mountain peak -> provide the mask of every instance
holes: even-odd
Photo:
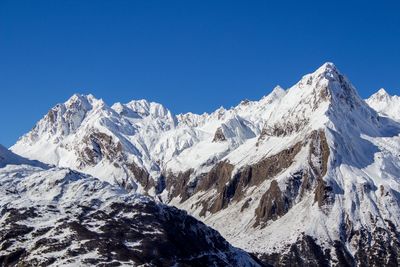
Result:
[[[94,97],[94,96],[90,94],[88,95],[78,93],[74,93],[66,102],[66,103],[69,102],[85,101],[89,101],[89,99],[93,99]]]
[[[368,97],[367,103],[368,101],[370,105],[373,102],[377,102],[386,103],[391,100],[390,99],[391,97],[384,88],[380,88],[377,92],[371,95],[369,99]]]
[[[332,81],[336,80],[337,81],[339,80],[342,75],[338,69],[334,64],[330,62],[326,62],[321,66],[313,73],[312,72],[311,76],[318,79],[326,79]]]
[[[282,95],[286,93],[284,92],[286,92],[284,88],[283,89],[280,85],[276,85],[278,86],[275,86],[273,90],[272,89],[271,94],[278,95]]]
[[[377,94],[382,95],[389,95],[385,89],[384,88],[380,88],[377,92]]]
[[[384,116],[388,116],[392,119],[399,121],[400,121],[400,97],[395,95],[391,96],[384,88],[381,88],[367,99],[366,98],[366,103],[371,107],[382,115]]]
[[[325,63],[321,65],[319,69],[330,70],[335,70],[337,69],[334,63],[330,62],[325,62]]]
[[[355,88],[348,79],[348,78],[344,76],[334,64],[330,62],[326,62],[314,72],[308,75],[304,76],[302,80],[299,84],[299,87],[308,87],[311,91],[316,92],[320,94],[326,95],[326,99],[328,99],[332,103],[336,102],[338,104],[342,105],[346,103],[353,108],[354,104],[359,105],[362,101]]]
[[[101,99],[97,99],[94,95],[90,94],[86,94],[74,93],[65,103],[66,107],[69,107],[80,106],[85,109],[87,110],[92,108],[95,104],[104,105],[105,105],[104,101]]]

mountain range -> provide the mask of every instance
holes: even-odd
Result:
[[[162,265],[195,266],[399,266],[400,259],[400,96],[390,96],[383,88],[366,100],[362,99],[353,85],[332,63],[325,63],[313,73],[303,76],[299,82],[286,90],[278,86],[258,101],[245,100],[230,109],[220,108],[211,113],[197,114],[190,113],[175,115],[161,104],[140,100],[110,105],[92,95],[75,94],[65,102],[55,106],[25,135],[9,151],[3,148],[0,157],[1,223],[14,234],[1,234],[0,262],[30,261],[34,259],[41,264],[65,264],[78,261],[85,264],[101,264],[105,263]],[[184,250],[185,242],[197,244]],[[150,246],[157,252],[149,251]]]

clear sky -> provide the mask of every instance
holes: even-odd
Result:
[[[222,105],[229,108],[245,98],[255,100],[270,92],[276,84],[286,88],[327,61],[333,61],[341,71],[346,74],[364,98],[383,86],[390,94],[400,94],[400,1],[262,1],[184,0],[180,1],[126,0],[92,0],[47,0],[0,0],[0,143],[9,146],[32,127],[52,106],[67,99],[74,93],[91,93],[109,103],[143,98],[162,103],[175,113],[212,111]]]

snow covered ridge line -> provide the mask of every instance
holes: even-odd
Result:
[[[193,218],[183,211],[155,202],[149,198],[127,192],[120,188],[86,175],[67,169],[53,168],[45,169],[27,164],[18,164],[22,159],[0,147],[0,163],[4,163],[0,169],[0,266],[34,266],[142,266],[259,266],[248,254],[241,250],[233,247],[221,237],[219,233]]]
[[[96,176],[113,183],[117,183],[140,192],[147,192],[158,185],[158,179],[164,169],[180,169],[180,158],[177,162],[175,158],[188,149],[199,146],[209,149],[209,141],[216,140],[210,149],[218,149],[231,150],[237,147],[247,140],[255,137],[261,132],[264,122],[285,92],[282,88],[276,87],[272,93],[258,101],[242,101],[237,107],[227,110],[222,108],[211,114],[196,115],[191,113],[175,116],[162,105],[144,100],[132,101],[126,104],[116,103],[110,107],[101,100],[96,99],[93,95],[82,95],[76,94],[63,104],[59,104],[52,108],[44,118],[37,123],[33,130],[21,138],[11,149],[15,152],[30,158],[38,159],[44,162],[59,166],[70,167]],[[219,144],[214,137],[218,129],[228,143]]]
[[[221,108],[210,114],[197,115],[190,113],[176,116],[159,104],[138,101],[110,106],[92,96],[76,95],[66,102],[55,107],[28,133],[13,146],[12,150],[28,158],[81,171],[119,185],[132,192],[144,193],[184,210],[216,229],[232,244],[257,255],[267,265],[330,266],[334,265],[357,266],[399,265],[400,187],[400,124],[395,114],[396,103],[389,106],[391,111],[380,109],[388,106],[379,102],[395,103],[398,97],[374,96],[365,103],[349,80],[331,63],[326,63],[312,73],[303,76],[300,81],[287,90],[277,87],[272,93],[258,101],[242,101],[238,106],[228,109]]]
[[[326,63],[314,73],[303,77],[299,83],[286,91],[278,86],[268,95],[257,101],[243,101],[237,106],[227,110],[222,107],[211,114],[205,113],[201,115],[190,113],[175,116],[166,108],[160,104],[143,100],[132,101],[126,104],[116,103],[109,107],[102,99],[98,100],[92,95],[82,95],[76,94],[67,101],[52,108],[44,118],[37,123],[33,130],[22,137],[11,149],[18,154],[50,164],[76,169],[110,182],[119,184],[129,189],[154,195],[162,191],[164,184],[159,179],[162,173],[169,171],[176,173],[193,168],[197,170],[211,168],[214,163],[254,138],[261,139],[267,135],[291,135],[307,127],[318,129],[326,122],[326,108],[317,105],[329,105],[330,90],[320,90],[317,95],[301,87],[316,87],[315,81],[325,83],[331,80],[343,79],[342,83],[346,82],[344,77],[340,74],[332,63]],[[321,111],[315,116],[311,116],[311,111],[315,112],[317,108]],[[342,98],[351,99],[351,96],[341,95]],[[347,80],[348,88],[352,87]]]

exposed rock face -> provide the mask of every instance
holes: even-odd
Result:
[[[79,169],[82,162],[81,170],[140,193],[156,194],[155,199],[183,208],[218,230],[234,244],[259,255],[267,265],[300,266],[342,266],[391,264],[396,265],[398,236],[397,230],[400,226],[400,163],[400,124],[395,120],[399,105],[382,90],[369,103],[385,117],[381,117],[360,98],[348,79],[338,71],[332,63],[326,63],[313,73],[304,76],[297,84],[285,91],[280,88],[258,101],[245,101],[230,109],[221,108],[210,114],[183,114],[175,116],[158,104],[140,100],[126,104],[116,103],[111,108],[90,96],[76,96],[52,109],[31,132],[22,138],[13,148],[27,158],[43,160],[47,163]],[[27,251],[21,250],[14,253],[19,256]],[[49,153],[41,153],[44,146]]]
[[[295,122],[290,122],[290,121],[282,123],[277,123],[270,126],[271,125],[266,125],[263,129],[260,136],[259,137],[259,141],[263,140],[264,139],[268,136],[284,137],[299,132],[305,128],[309,122],[309,120],[307,119],[302,119]]]
[[[365,229],[354,231],[350,237],[351,242],[355,245],[357,251],[355,254],[355,259],[359,266],[400,266],[400,250],[399,231],[396,229],[391,221],[387,221],[389,228],[389,230],[379,227],[377,227],[372,233]]]
[[[246,167],[241,171],[241,175],[243,182],[244,186],[256,186],[260,184],[267,179],[275,176],[279,173],[287,168],[292,164],[295,157],[300,151],[302,147],[302,143],[300,142],[295,144],[295,145],[280,152],[275,155],[270,156],[252,165]]]
[[[191,175],[193,171],[194,170],[190,169],[182,173],[179,173],[176,177],[174,174],[168,173],[170,174],[165,174],[166,178],[166,189],[168,190],[170,198],[181,197],[181,202],[185,201],[186,199],[190,197],[191,193],[189,190],[193,186],[189,185],[190,174]]]
[[[216,189],[216,194],[214,198],[202,202],[203,210],[200,215],[205,215],[206,211],[215,213],[227,207],[232,200],[238,201],[242,199],[246,190],[250,187],[259,185],[264,181],[274,176],[286,168],[290,166],[294,158],[301,148],[302,144],[298,143],[292,147],[284,150],[253,165],[247,166],[240,170],[232,177],[232,173],[234,166],[228,162],[222,161],[218,163],[207,173],[195,178],[193,183],[188,183],[191,172],[179,173],[177,177],[171,174],[167,179],[167,188],[173,188],[172,193],[170,197],[180,196],[182,202],[192,195],[199,192],[205,192],[211,189]]]
[[[332,205],[334,201],[333,189],[323,179],[327,171],[328,160],[330,152],[329,147],[327,143],[326,137],[323,131],[314,131],[311,135],[310,153],[308,159],[310,166],[310,173],[309,177],[313,177],[311,178],[318,183],[315,189],[315,195],[314,199],[318,204],[319,208],[325,205]]]
[[[221,142],[226,141],[226,138],[221,127],[218,127],[216,131],[213,139],[212,142]]]
[[[288,209],[288,199],[284,197],[280,189],[276,180],[273,180],[269,188],[265,193],[261,199],[259,205],[255,211],[256,217],[256,222],[254,226],[258,226],[260,223],[260,221],[276,220],[280,216],[284,215]]]
[[[372,266],[399,266],[400,262],[400,251],[399,232],[393,228],[389,230],[378,227],[372,231],[365,229],[354,231],[347,237],[355,252],[354,257],[345,245],[346,240],[335,240],[332,247],[328,249],[324,249],[317,243],[315,239],[310,236],[304,235],[300,238],[294,244],[290,245],[284,253],[262,254],[255,255],[266,265],[279,266],[314,266],[318,267],[323,266]],[[392,221],[387,221],[388,226],[392,225]]]
[[[153,179],[152,179],[147,171],[139,167],[133,162],[129,163],[126,163],[126,165],[128,169],[133,175],[133,176],[135,179],[137,181],[142,185],[145,191],[147,191],[154,187],[155,185],[155,183]],[[130,183],[128,183],[123,187],[129,187]]]
[[[224,208],[226,208],[234,194],[236,189],[235,185],[235,181],[230,181],[231,176],[232,172],[234,166],[226,162],[220,162],[217,166],[213,168],[211,172],[200,182],[198,189],[199,191],[203,190],[207,190],[211,188],[217,188],[217,193],[216,198],[210,203],[203,203],[204,208],[208,206],[208,211],[214,213]],[[203,213],[205,211],[203,208]]]
[[[126,179],[117,180],[117,183],[126,189],[131,190],[136,189],[132,186],[137,182],[142,186],[145,192],[144,193],[155,187],[155,181],[151,178],[149,173],[145,169],[140,167],[134,162],[129,162],[126,154],[123,150],[121,142],[117,141],[111,136],[93,129],[83,139],[83,143],[76,147],[78,158],[81,162],[78,169],[83,169],[89,166],[94,166],[103,160],[104,160],[113,165],[113,167],[121,169],[126,173],[127,177]]]
[[[47,171],[25,165],[24,167],[16,166],[8,166],[0,170],[0,266],[47,266],[51,265],[102,266],[138,265],[151,266],[260,266],[246,253],[233,247],[214,230],[190,216],[186,212],[154,202],[149,198],[128,194],[119,188],[73,171],[61,169],[51,169]]]
[[[238,201],[242,200],[246,192],[250,187],[259,185],[263,182],[275,176],[290,166],[291,166],[295,157],[305,145],[301,141],[294,145],[294,146],[262,160],[257,163],[242,168],[234,174],[232,173],[234,166],[227,162],[222,161],[217,164],[207,173],[195,178],[192,183],[188,183],[192,171],[183,173],[179,173],[177,177],[173,176],[167,177],[167,188],[173,188],[169,198],[181,196],[181,203],[186,200],[191,196],[199,192],[205,192],[211,189],[216,189],[216,193],[214,197],[200,203],[203,208],[199,216],[205,216],[207,212],[215,213],[226,208],[231,201]],[[268,220],[275,220],[286,213],[294,203],[297,196],[300,192],[304,194],[307,189],[309,192],[314,185],[314,181],[318,181],[315,191],[315,198],[322,207],[324,201],[330,197],[329,187],[322,179],[327,170],[327,163],[329,155],[329,148],[327,144],[325,135],[323,131],[313,131],[309,138],[309,143],[310,151],[308,160],[310,165],[310,170],[306,169],[300,173],[294,174],[288,182],[285,192],[282,192],[275,180],[272,181],[270,187],[263,195],[255,212],[256,221],[254,227],[262,224],[263,228]]]
[[[82,168],[86,165],[94,165],[100,162],[104,158],[111,162],[121,160],[124,158],[122,152],[122,146],[120,142],[114,142],[112,137],[104,133],[95,130],[91,130],[88,135],[83,138],[83,144],[76,148],[77,152],[78,150],[79,157],[82,161]]]
[[[275,220],[284,215],[293,205],[300,193],[300,199],[308,192],[315,188],[315,199],[321,207],[330,200],[329,204],[332,204],[334,198],[331,187],[327,185],[323,178],[326,174],[329,155],[329,148],[324,131],[313,131],[310,135],[307,141],[309,145],[308,168],[303,169],[294,174],[287,180],[284,192],[282,192],[276,180],[272,181],[268,190],[264,193],[256,210],[255,209],[256,219],[254,226],[262,225],[265,228],[265,223],[270,220]],[[285,168],[289,167],[293,160],[294,156],[290,157],[283,150],[282,158],[286,160]],[[294,155],[298,153],[302,146],[299,142],[291,151],[297,151]],[[272,172],[271,177],[275,176],[277,173]],[[273,164],[273,166],[279,166],[279,164]]]
[[[304,235],[295,243],[291,245],[287,248],[287,252],[283,253],[263,254],[257,254],[258,258],[266,265],[275,266],[300,266],[304,267],[308,266],[313,267],[326,267],[330,266],[330,251],[324,251],[316,242],[311,236]],[[345,264],[340,266],[350,266]]]

